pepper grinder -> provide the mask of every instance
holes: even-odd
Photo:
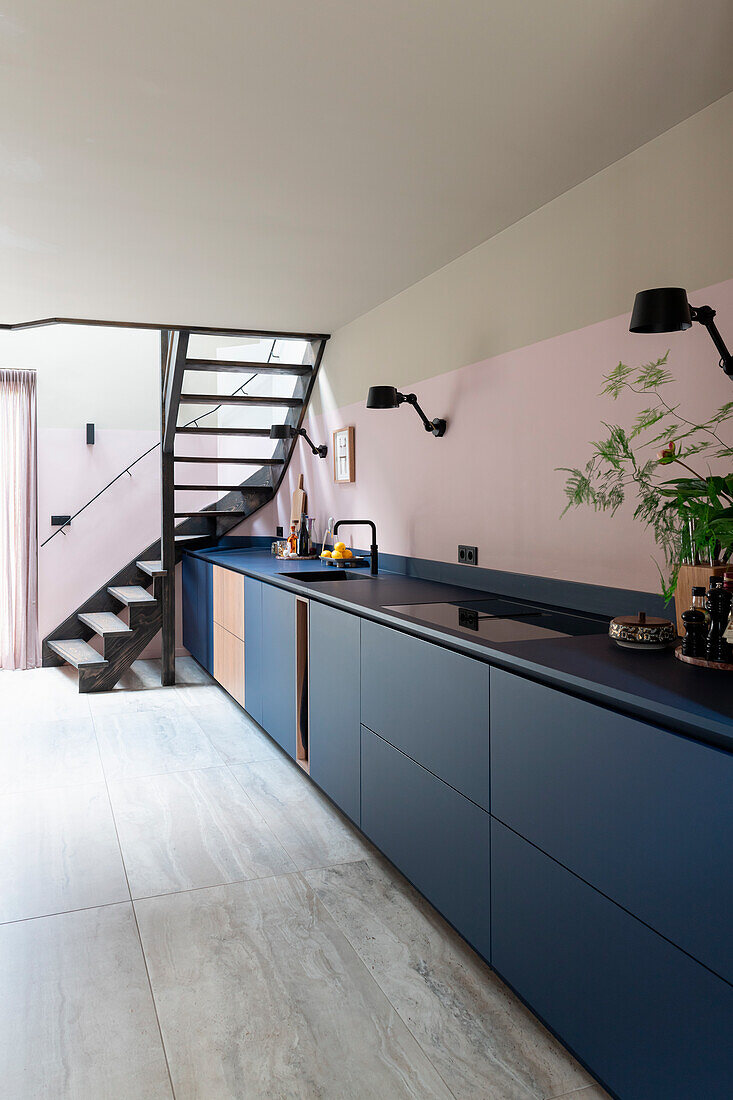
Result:
[[[682,656],[698,659],[706,659],[709,614],[698,608],[693,607],[683,612],[681,617],[685,627],[685,635],[682,641]]]
[[[706,656],[708,661],[717,662],[729,662],[731,658],[731,647],[724,637],[725,632],[731,607],[731,592],[720,586],[715,586],[708,591],[708,602],[711,618],[706,647]]]

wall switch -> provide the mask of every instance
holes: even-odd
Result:
[[[477,565],[478,559],[478,549],[476,546],[458,545],[458,562],[462,564]]]
[[[95,427],[94,423],[86,423],[86,441],[87,445],[93,445],[95,442]]]
[[[279,525],[276,528],[276,537],[280,538],[283,537],[284,532],[283,530],[283,526]]]

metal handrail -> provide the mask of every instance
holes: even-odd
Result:
[[[162,445],[160,440],[134,460],[117,475],[105,486],[62,524],[47,538],[40,545],[41,549],[60,533],[66,533],[65,528],[127,473],[132,477],[131,469],[144,458]],[[198,425],[198,421],[218,411],[222,408],[220,404],[194,418],[181,427],[188,427],[194,424]],[[256,371],[229,396],[235,396],[257,377]],[[267,359],[267,363],[271,362],[276,340],[273,340],[273,344]]]

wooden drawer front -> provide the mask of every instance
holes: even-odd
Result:
[[[262,583],[248,577],[244,579],[245,585],[245,686],[246,708],[248,712],[255,721],[262,725]]]
[[[244,642],[230,633],[217,623],[214,623],[214,635],[213,676],[240,705],[245,706],[245,663]]]
[[[491,674],[491,806],[492,814],[729,981],[733,981],[733,940],[729,918],[733,908],[733,756],[494,668]]]
[[[733,988],[527,842],[492,819],[491,842],[492,878],[492,965],[615,1095],[626,1100],[729,1100],[733,1078],[733,1045],[729,1039],[733,1008]]]
[[[483,808],[488,809],[489,782],[488,719],[489,668],[482,663],[395,630],[362,620],[361,668],[362,672],[361,722]]]
[[[363,726],[361,744],[361,829],[466,939],[488,959],[490,948],[489,877],[489,818],[487,813]]]
[[[213,621],[228,631],[236,637],[243,640],[245,623],[244,604],[244,576],[233,571],[219,566],[213,566]]]
[[[309,684],[310,714],[310,776],[354,822],[360,822],[360,620],[355,616],[310,600]]]

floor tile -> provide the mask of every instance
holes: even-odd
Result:
[[[594,1085],[568,1093],[566,1093],[559,1097],[548,1097],[547,1100],[611,1100],[610,1095],[600,1086],[594,1083]]]
[[[169,714],[186,712],[187,708],[180,694],[181,690],[173,686],[164,688],[159,686],[155,688],[140,688],[133,690],[126,690],[118,687],[108,692],[90,693],[86,695],[93,718],[106,717],[117,714],[158,711]]]
[[[385,1100],[451,1098],[447,1089],[338,929],[299,874],[138,901],[135,905],[177,1100],[312,1100]]]
[[[167,712],[154,710],[127,710],[95,717],[95,725],[104,769],[107,779],[130,778],[166,772],[221,766],[224,762],[187,708]]]
[[[30,721],[16,714],[3,716],[3,729],[0,738],[0,794],[18,791],[100,782],[104,780],[96,737],[91,717],[84,717],[39,721]]]
[[[132,895],[136,897],[214,885],[294,871],[294,864],[228,769],[221,768],[162,774],[150,777],[115,782],[110,785],[112,803]]]
[[[214,703],[196,708],[193,712],[195,718],[216,749],[227,763],[245,763],[282,757],[282,752],[272,739],[240,708],[223,704]]]
[[[161,659],[136,660],[119,681],[115,690],[144,689],[153,689],[161,687]],[[176,657],[175,664],[176,686],[196,684],[212,684],[213,680],[206,671],[197,664],[192,657]]]
[[[364,858],[372,850],[346,820],[288,758],[283,758],[231,766],[231,770],[300,870]]]
[[[477,1100],[497,1096],[505,1100],[540,1100],[589,1085],[590,1077],[417,893],[382,860],[371,860],[307,872],[305,876],[399,1014],[411,1030],[455,1096]]]
[[[106,788],[101,784],[81,786],[5,795],[0,800],[0,921],[9,921],[130,900]]]
[[[212,681],[208,683],[182,684],[176,689],[179,700],[195,710],[201,707],[211,705],[220,705],[238,708],[238,706],[224,690],[217,684]]]
[[[0,926],[0,1048],[2,1052],[2,1095],[13,1100],[169,1100],[172,1096],[163,1052],[131,905],[127,903]]]

